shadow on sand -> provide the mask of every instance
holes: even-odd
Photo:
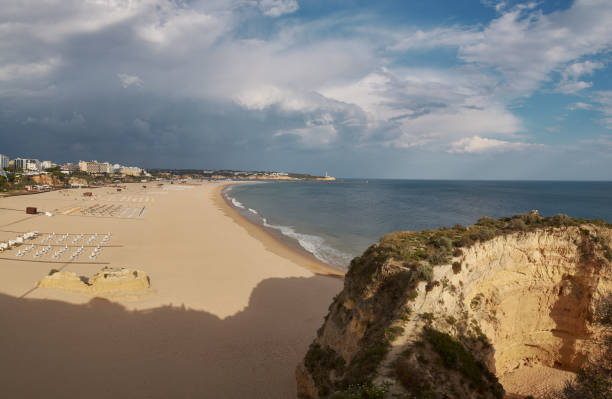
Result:
[[[302,357],[320,325],[334,294],[341,289],[341,281],[320,276],[308,278],[269,279],[260,283],[253,291],[247,308],[233,316],[222,320],[210,313],[169,306],[143,311],[129,311],[119,304],[97,298],[84,305],[75,305],[53,300],[20,299],[0,294],[0,385],[3,397],[12,398],[295,398],[294,368]]]

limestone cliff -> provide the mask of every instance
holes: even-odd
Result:
[[[42,175],[37,175],[31,176],[32,181],[33,181],[38,184],[43,184],[49,185],[55,187],[60,187],[64,184],[63,183],[58,177],[51,174],[40,174]]]
[[[612,227],[604,222],[572,219],[562,214],[548,219],[533,213],[498,220],[483,217],[475,226],[447,228],[433,231],[393,233],[385,237],[352,262],[342,291],[331,304],[329,313],[303,361],[296,371],[299,397],[304,398],[402,397],[410,398],[503,398],[504,390],[497,378],[514,369],[535,364],[575,371],[587,358],[598,355],[598,341],[602,333],[591,320],[595,302],[612,290]]]

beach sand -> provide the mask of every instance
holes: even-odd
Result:
[[[0,254],[0,385],[4,397],[19,398],[169,398],[295,398],[294,368],[303,356],[321,324],[333,297],[342,289],[342,279],[323,275],[341,273],[309,257],[291,250],[236,213],[220,196],[221,183],[205,183],[201,185],[167,185],[156,187],[133,184],[119,193],[114,188],[78,189],[0,199],[0,241],[12,239],[20,232],[33,231],[78,234],[84,233],[113,234],[96,260],[89,260],[89,248],[72,263],[67,261],[72,248],[56,261],[49,255],[34,258],[31,253],[20,258],[15,256],[16,248]],[[150,277],[152,290],[140,299],[116,297],[96,298],[49,288],[36,288],[36,283],[53,268],[90,277],[103,266],[126,267],[143,270]],[[118,207],[113,217],[103,211],[85,217],[80,210],[96,205]],[[25,215],[25,206],[35,206],[41,211],[51,211],[55,216]],[[94,199],[82,196],[84,191],[91,191]]]

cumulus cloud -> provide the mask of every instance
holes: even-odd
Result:
[[[587,61],[581,62],[577,62],[569,64],[562,73],[563,79],[566,80],[572,79],[575,80],[579,78],[584,75],[592,75],[596,69],[600,69],[604,67],[604,64],[600,62]]]
[[[490,22],[475,26],[445,25],[433,29],[385,30],[381,22],[363,15],[324,16],[313,21],[296,14],[289,22],[280,17],[299,10],[297,0],[204,0],[182,1],[49,0],[30,7],[18,0],[6,0],[0,18],[0,128],[9,132],[12,121],[32,118],[27,128],[51,131],[58,143],[74,143],[80,151],[92,151],[119,136],[137,154],[171,154],[177,159],[201,159],[200,153],[215,147],[214,155],[236,151],[235,159],[244,160],[247,147],[250,154],[275,148],[275,153],[324,150],[393,151],[418,147],[442,154],[450,148],[455,153],[487,151],[513,151],[531,146],[517,137],[526,134],[525,123],[512,106],[550,80],[559,93],[591,92],[595,72],[606,65],[589,57],[610,49],[612,5],[604,0],[576,0],[569,8],[544,15],[534,3],[516,6],[490,1],[499,14]],[[402,64],[413,56],[412,51],[450,49],[457,48],[457,64],[417,67]],[[74,113],[83,115],[89,129],[79,136],[60,124],[43,123],[47,117],[70,121]],[[605,118],[611,118],[604,94],[595,99],[588,97]],[[57,115],[49,116],[45,106],[56,110]]]
[[[123,88],[127,88],[131,86],[142,87],[144,82],[143,82],[141,78],[135,75],[131,75],[122,73],[117,74],[117,76],[120,81]]]
[[[496,152],[521,151],[526,149],[542,147],[541,145],[532,144],[521,142],[512,142],[477,136],[467,137],[450,144],[451,148],[446,151],[450,153],[463,153],[478,154]]]
[[[582,90],[592,87],[592,82],[579,81],[579,78],[585,75],[592,75],[596,69],[604,68],[604,64],[600,62],[594,62],[586,60],[588,61],[571,63],[561,72],[562,78],[558,83],[556,89],[559,92],[567,94],[575,93]]]
[[[397,50],[426,47],[449,46],[457,47],[459,57],[464,61],[496,70],[502,74],[504,88],[518,95],[528,95],[546,81],[551,80],[550,73],[559,70],[568,78],[576,79],[582,75],[589,74],[601,67],[601,63],[588,61],[576,62],[580,58],[609,50],[612,45],[612,25],[608,23],[612,17],[612,4],[606,0],[576,0],[569,9],[544,14],[536,8],[537,3],[520,4],[504,12],[483,29],[457,26],[448,28],[437,28],[427,31],[420,31],[404,36],[393,48]]]
[[[368,75],[361,80],[350,85],[333,87],[321,91],[324,95],[341,101],[354,103],[367,112],[372,133],[367,137],[372,141],[395,147],[407,148],[445,141],[466,135],[482,134],[512,135],[522,130],[521,122],[498,101],[491,94],[490,81],[481,79],[469,72],[452,72],[440,70],[418,70],[407,69],[394,72],[387,68]],[[381,128],[387,132],[383,135],[378,134]]]

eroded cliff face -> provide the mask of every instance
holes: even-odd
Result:
[[[416,233],[396,233],[386,237],[353,261],[346,277],[344,289],[333,302],[325,322],[296,373],[299,396],[303,398],[346,397],[345,392],[371,389],[383,395],[377,387],[386,386],[384,397],[471,398],[502,398],[505,392],[496,377],[525,366],[540,365],[574,371],[590,356],[598,356],[600,331],[590,320],[595,302],[612,289],[611,250],[612,230],[605,224],[579,224],[573,225],[546,226],[505,231],[462,247],[461,233],[444,233],[452,240],[452,245],[432,232]],[[453,254],[434,267],[426,260],[416,261],[414,254],[428,249],[414,244],[417,234]],[[427,259],[437,259],[433,251]]]

